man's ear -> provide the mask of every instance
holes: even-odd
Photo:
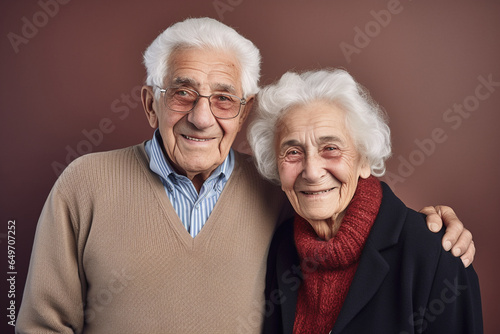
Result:
[[[155,130],[158,126],[158,114],[157,116],[158,109],[158,105],[155,100],[154,95],[153,87],[144,85],[141,90],[141,98],[143,107],[150,126]]]
[[[255,100],[255,96],[253,95],[249,97],[248,96],[246,104],[243,107],[242,105],[242,109],[239,121],[239,131],[247,118],[250,114],[253,108],[253,105]]]

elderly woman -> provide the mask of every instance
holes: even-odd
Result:
[[[275,84],[264,89],[259,96],[259,115],[249,128],[249,139],[259,171],[263,176],[280,184],[296,212],[295,218],[281,225],[276,232],[269,253],[267,279],[265,333],[446,333],[482,333],[482,315],[478,279],[472,266],[465,268],[460,260],[441,248],[441,235],[432,233],[427,229],[424,216],[406,207],[387,186],[376,178],[385,172],[385,161],[391,154],[390,131],[381,110],[347,72],[340,70],[322,70],[303,74],[287,73]]]

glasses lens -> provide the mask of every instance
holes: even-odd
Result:
[[[237,116],[239,112],[241,104],[241,100],[237,97],[233,95],[227,94],[213,94],[210,99],[210,102],[213,114],[217,117],[222,118],[232,118]]]
[[[183,112],[187,112],[191,110],[198,96],[195,92],[187,89],[177,88],[169,88],[166,92],[166,101],[168,108],[174,111]]]

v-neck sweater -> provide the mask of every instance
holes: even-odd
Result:
[[[54,185],[45,205],[38,224],[24,296],[16,327],[20,332],[97,333],[260,333],[264,312],[264,281],[268,248],[285,199],[280,189],[260,179],[250,157],[236,153],[235,168],[211,215],[198,235],[193,239],[182,224],[171,204],[158,177],[149,169],[147,156],[143,144],[128,148],[83,156],[68,166]]]

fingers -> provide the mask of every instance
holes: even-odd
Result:
[[[476,251],[474,242],[472,240],[469,247],[467,250],[464,255],[461,256],[461,259],[463,263],[466,268],[473,262],[475,254]]]
[[[438,212],[437,207],[431,206],[427,206],[420,210],[420,212],[426,215],[426,221],[429,229],[433,232],[437,232],[441,230],[442,226],[441,212]]]
[[[443,224],[446,228],[442,241],[443,248],[447,251],[451,250],[452,254],[457,257],[460,257],[465,267],[468,267],[474,259],[475,253],[475,246],[472,240],[472,233],[464,227],[463,223],[458,218],[456,214],[452,208],[447,206],[428,206],[419,211],[427,215],[427,225],[431,231],[436,232],[440,230]]]
[[[467,235],[462,236],[465,229],[463,224],[458,218],[455,213],[450,207],[444,206],[438,206],[437,208],[441,213],[442,222],[446,227],[445,233],[442,240],[443,244],[443,248],[448,252],[453,246],[455,256],[459,256],[463,254],[468,247],[472,238],[472,234],[470,240],[467,240]],[[459,244],[456,243],[460,240]],[[469,235],[471,233],[468,231]]]
[[[454,256],[458,257],[463,255],[469,251],[470,246],[474,247],[472,241],[472,233],[468,230],[464,228],[457,241],[453,246],[451,251]]]

